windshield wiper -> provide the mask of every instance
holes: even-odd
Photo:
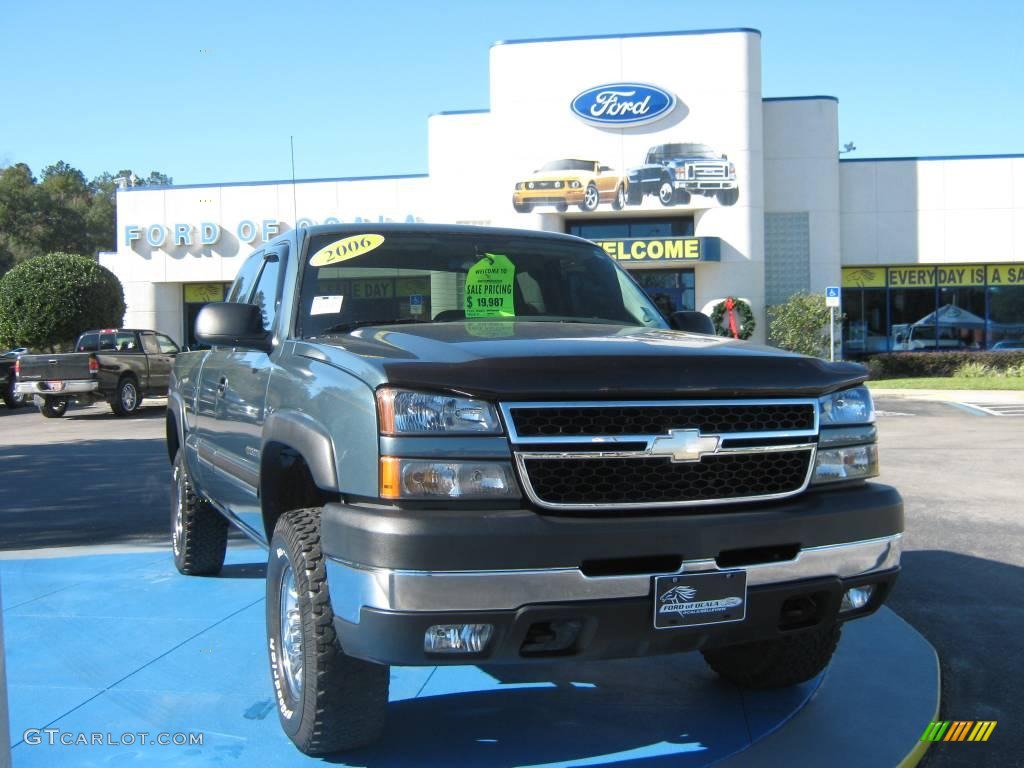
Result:
[[[397,319],[390,318],[386,319],[366,319],[354,320],[343,323],[337,324],[321,331],[319,335],[327,335],[339,333],[346,333],[363,327],[381,325],[392,325],[416,323],[423,322],[415,318],[407,318]]]

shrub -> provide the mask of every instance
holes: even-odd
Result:
[[[769,329],[768,338],[770,343],[784,349],[816,357],[829,357],[829,332],[830,310],[826,305],[824,295],[801,292],[793,295],[783,304],[769,307]]]
[[[89,258],[73,254],[53,253],[22,262],[0,278],[0,346],[12,346],[18,344],[34,348],[50,348],[72,340],[84,329],[121,326],[125,308],[122,285],[115,275]]]
[[[985,364],[980,362],[973,361],[964,363],[955,371],[955,376],[967,378],[979,378],[999,375],[1000,372]]]
[[[970,363],[983,365],[998,373],[1012,367],[1024,365],[1024,351],[987,352],[973,351],[958,351],[954,352],[900,352],[879,354],[871,357],[867,363],[872,374],[871,379],[938,377],[953,376],[964,365]]]

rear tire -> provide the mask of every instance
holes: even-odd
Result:
[[[60,398],[45,397],[39,407],[40,413],[46,418],[60,418],[66,413],[68,406],[68,400]]]
[[[378,740],[384,728],[390,676],[389,667],[346,656],[335,633],[324,558],[320,545],[320,510],[302,509],[285,513],[279,518],[270,545],[267,575],[267,636],[272,679],[282,728],[300,751],[308,755],[321,755],[364,746]]]
[[[214,575],[220,572],[226,555],[228,528],[228,521],[222,516],[204,499],[196,493],[184,463],[182,451],[178,450],[174,462],[174,485],[171,504],[172,551],[175,565],[179,572],[186,575]]]
[[[828,665],[840,639],[841,627],[837,623],[826,627],[798,632],[781,638],[701,651],[705,660],[713,670],[723,678],[743,688],[758,690],[787,687],[807,681],[821,673]]]
[[[3,395],[3,400],[6,406],[11,409],[18,408],[25,404],[26,398],[24,395],[15,393],[16,382],[13,377]]]
[[[626,195],[625,188],[621,183],[617,188],[612,203],[612,208],[615,210],[622,210],[626,204]]]
[[[110,402],[111,409],[116,416],[123,417],[134,415],[141,408],[142,397],[139,391],[137,382],[131,376],[126,376],[119,381],[114,397]]]

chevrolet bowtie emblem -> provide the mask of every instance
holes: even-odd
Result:
[[[651,456],[666,456],[671,457],[672,462],[691,462],[700,461],[702,455],[716,453],[720,442],[720,436],[703,436],[699,430],[670,430],[668,436],[655,437],[648,452]]]

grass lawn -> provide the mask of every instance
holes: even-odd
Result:
[[[990,376],[986,377],[952,377],[930,378],[912,378],[873,380],[868,382],[869,388],[903,389],[969,390],[1024,390],[1024,377],[1011,377]]]

